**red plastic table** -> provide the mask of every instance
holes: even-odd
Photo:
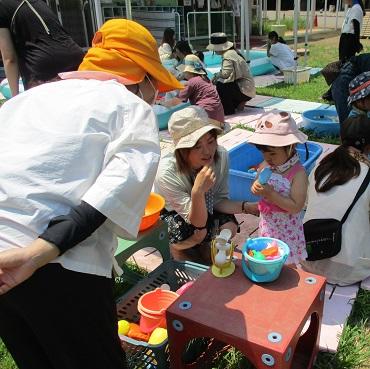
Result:
[[[167,325],[169,337],[170,361],[171,369],[180,369],[189,367],[182,360],[182,355],[185,345],[192,339],[198,337],[212,337],[238,349],[259,369],[312,368],[319,348],[319,340],[325,292],[325,278],[301,270],[284,266],[279,278],[274,283],[256,284],[247,279],[243,273],[240,260],[237,260],[235,273],[227,278],[215,278],[208,269],[181,297],[167,309]],[[310,319],[308,329],[303,332],[304,324]]]

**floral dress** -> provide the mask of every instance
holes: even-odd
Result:
[[[285,242],[290,247],[290,254],[286,262],[288,264],[298,264],[301,260],[305,260],[307,256],[301,213],[291,214],[262,198],[259,203],[260,216],[259,229],[259,233],[261,237],[270,237],[279,239]],[[268,182],[269,185],[273,186],[274,190],[283,196],[288,197],[290,196],[291,184],[292,180],[297,172],[302,168],[301,164],[297,163],[290,169],[288,173],[283,175],[275,172],[272,174]]]

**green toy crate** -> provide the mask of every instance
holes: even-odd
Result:
[[[203,265],[187,261],[183,262],[169,260],[163,263],[146,277],[140,281],[129,291],[117,300],[117,311],[118,319],[124,319],[135,323],[139,322],[140,316],[137,310],[137,303],[140,297],[145,293],[159,287],[163,284],[168,284],[174,292],[187,282],[196,280],[199,276],[209,268]],[[169,359],[168,342],[167,340],[158,345],[151,345],[145,342],[135,340],[125,336],[120,336],[123,347],[126,353],[128,364],[130,369],[164,369],[169,367]]]

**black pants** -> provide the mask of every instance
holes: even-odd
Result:
[[[235,113],[235,109],[243,102],[248,102],[251,98],[245,95],[241,92],[239,87],[236,81],[227,83],[217,82],[216,87],[222,103],[224,110],[225,115],[230,115]]]
[[[339,46],[339,58],[342,62],[346,62],[347,61],[359,51],[359,42],[357,38],[354,34],[348,33],[342,33],[340,37]]]
[[[39,269],[32,277],[4,295],[0,296],[0,336],[9,350],[20,369],[126,369],[125,355],[121,347],[117,333],[117,325],[116,310],[112,290],[112,281],[108,278],[70,271],[65,269],[59,264],[49,264]]]

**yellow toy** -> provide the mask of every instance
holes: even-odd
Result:
[[[233,242],[228,242],[232,236],[231,230],[227,229],[223,229],[218,236],[215,237],[211,244],[211,252],[212,266],[211,270],[214,276],[219,277],[225,277],[229,276],[233,273],[235,269],[235,265],[232,261],[234,246]]]
[[[122,335],[127,335],[129,331],[130,327],[130,323],[126,320],[119,320],[118,323],[118,333]]]
[[[154,329],[150,336],[148,343],[152,345],[158,345],[164,342],[167,338],[168,337],[167,330],[159,327]]]

